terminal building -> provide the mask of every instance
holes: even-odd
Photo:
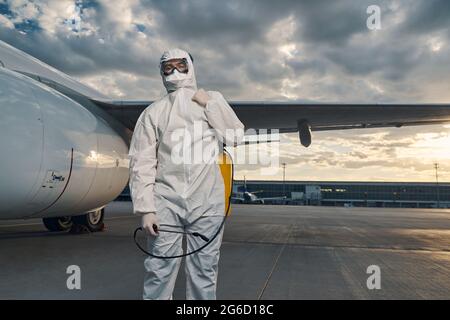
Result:
[[[259,203],[281,203],[303,205],[348,206],[379,207],[431,208],[450,208],[450,183],[394,182],[349,182],[327,181],[281,181],[257,180],[251,181],[247,180],[244,185],[244,181],[235,181],[234,186],[234,192],[240,193],[246,191],[261,199],[278,197],[282,199],[265,200]]]
[[[305,205],[377,207],[431,208],[450,208],[450,183],[394,182],[349,182],[327,181],[291,181],[255,180],[250,181],[236,180],[234,184],[233,195],[247,193],[252,194],[251,203]],[[128,185],[116,200],[130,200],[130,195]]]

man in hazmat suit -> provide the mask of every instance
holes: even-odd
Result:
[[[159,228],[173,231],[190,233],[197,232],[211,239],[222,223],[225,211],[224,183],[217,160],[217,148],[220,144],[237,145],[242,141],[244,134],[244,127],[222,95],[218,92],[197,89],[193,60],[189,53],[180,49],[165,51],[160,60],[160,71],[167,94],[159,100],[154,102],[143,111],[136,124],[129,151],[130,165],[130,179],[129,183],[134,213],[142,216],[142,226],[148,235],[148,249],[151,254],[159,256],[175,256],[183,253],[182,242],[183,233],[158,232]],[[186,275],[186,299],[216,299],[216,287],[220,246],[222,241],[223,229],[210,244],[198,252],[186,257],[185,269]],[[145,259],[144,299],[171,299],[180,264],[182,258],[162,259],[149,256]],[[200,238],[186,234],[187,253],[201,247],[205,242]]]

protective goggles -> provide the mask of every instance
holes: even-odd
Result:
[[[188,73],[188,62],[186,58],[182,58],[180,59],[173,59],[162,62],[161,66],[161,70],[164,75],[167,76],[173,73],[176,68],[180,73]]]

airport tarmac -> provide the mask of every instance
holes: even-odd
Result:
[[[221,253],[217,294],[219,299],[450,299],[450,210],[426,209],[355,208],[332,207],[251,205],[234,205],[231,218],[227,221]],[[113,202],[106,207],[106,228],[104,232],[77,235],[47,232],[39,220],[13,221],[0,221],[0,299],[141,299],[143,268],[144,255],[134,246],[132,234],[140,219],[132,215],[131,202]],[[68,290],[66,268],[70,265],[78,265],[81,269],[81,290]],[[367,268],[372,265],[379,266],[381,273],[381,289],[368,290],[366,283],[368,277]],[[175,299],[184,299],[184,272],[181,268],[174,294]]]

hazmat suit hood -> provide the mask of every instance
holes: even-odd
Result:
[[[160,73],[162,77],[163,83],[168,93],[175,91],[180,88],[187,88],[192,90],[197,91],[197,86],[194,69],[193,62],[189,53],[181,49],[176,48],[164,52],[160,60]],[[163,62],[173,59],[179,59],[184,58],[188,61],[188,73],[180,73],[177,69],[171,74],[167,76],[163,74],[161,70],[161,66]]]

